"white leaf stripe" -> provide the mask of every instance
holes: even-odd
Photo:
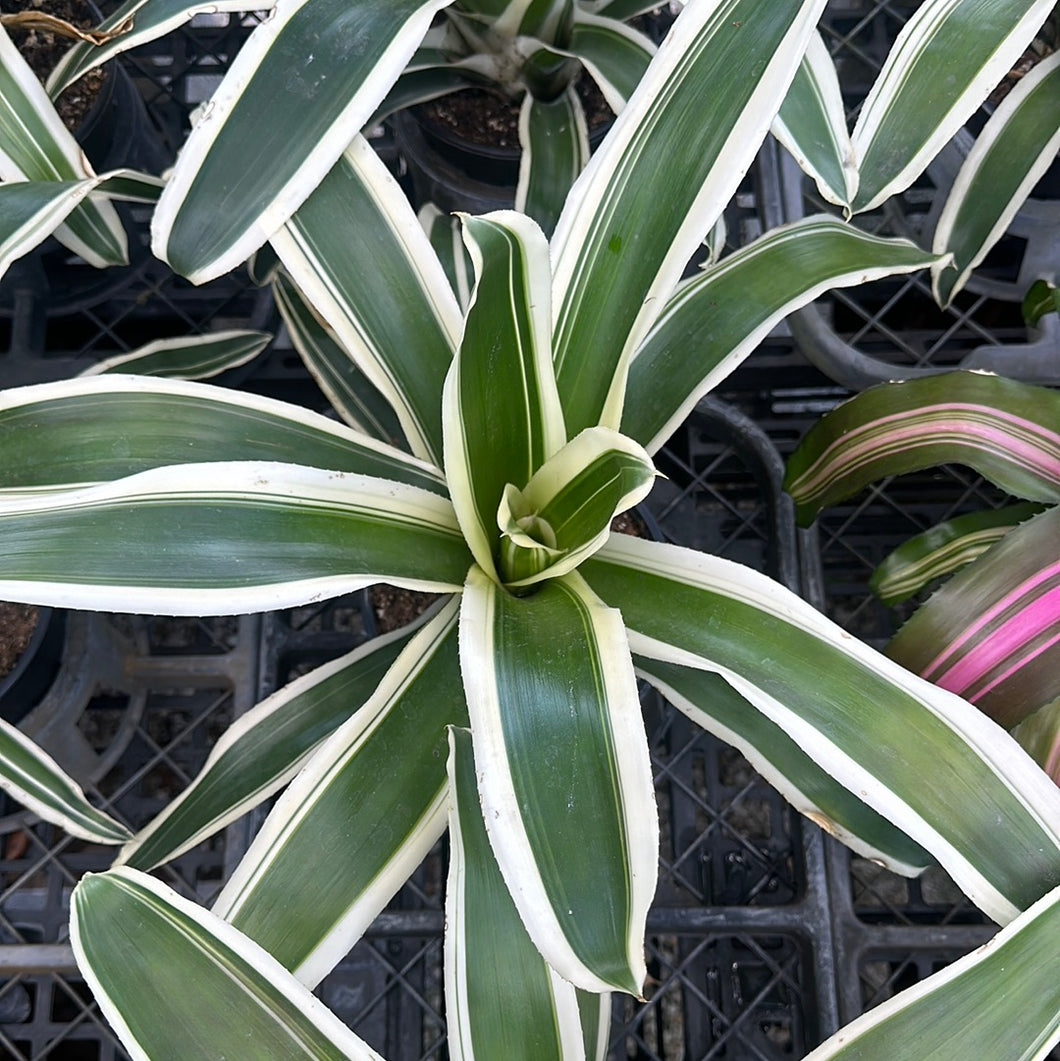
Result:
[[[328,790],[387,723],[389,715],[400,708],[401,699],[419,679],[454,633],[459,601],[453,598],[416,634],[361,709],[336,730],[280,798],[251,847],[216,900],[214,913],[249,931],[251,922],[258,931],[269,912],[259,912],[260,890],[272,884],[290,845],[299,840],[299,828],[328,794]],[[404,882],[444,831],[447,811],[446,787],[443,770],[436,790],[422,807],[412,809],[419,817],[373,873],[371,880],[358,890],[343,892],[344,909],[339,917],[328,924],[323,937],[298,941],[302,954],[294,971],[301,981],[312,986],[326,975]],[[437,689],[440,709],[444,709],[444,697],[459,690]],[[458,716],[446,722],[465,724]],[[330,919],[334,912],[329,904],[325,912]]]
[[[861,109],[852,138],[862,180],[855,207],[858,212],[871,210],[892,195],[906,188],[949,140],[1018,59],[1051,10],[1054,0],[1008,0],[1003,5],[990,0],[925,0],[899,34],[880,73]],[[948,78],[959,94],[938,92],[939,81]]]
[[[71,899],[71,941],[79,968],[106,1017],[135,1061],[156,1061],[160,1055],[143,1047],[145,1032],[153,1043],[166,1036],[165,1014],[182,1029],[199,1019],[204,1038],[224,1027],[229,1049],[241,1034],[244,1042],[223,1056],[233,1061],[256,1061],[263,1044],[252,1035],[248,1041],[241,1029],[252,1026],[263,1032],[263,1023],[287,1041],[275,1046],[294,1061],[384,1061],[260,947],[215,916],[145,874],[125,867],[83,877]],[[115,945],[117,937],[127,939],[128,917],[138,918],[144,930],[165,934],[171,943],[171,968],[178,978],[186,967],[219,973],[226,990],[224,998],[196,997],[197,978],[192,973],[173,994],[162,994],[148,986],[158,983],[157,952],[143,958]],[[219,1003],[228,1021],[221,1023],[222,1013],[203,1017],[203,1011]],[[192,1010],[181,1009],[181,999],[187,1000]],[[156,975],[147,975],[148,965]]]
[[[271,14],[241,48],[204,114],[183,146],[172,175],[152,218],[154,253],[194,282],[206,282],[239,265],[289,219],[343,152],[404,68],[436,13],[448,0],[405,1],[380,7],[369,0],[278,0]],[[304,137],[258,170],[241,172],[240,197],[244,204],[223,227],[218,212],[208,208],[219,187],[231,181],[231,143],[246,127],[241,116],[256,113],[268,97],[283,103],[290,113],[277,116],[270,136],[295,127],[296,113],[304,130],[316,130],[312,144]],[[344,97],[337,86],[322,85],[308,72],[293,84],[272,74],[286,46],[302,51],[312,39],[326,56],[318,60],[333,76],[342,70],[336,50],[344,48],[348,78],[361,74]],[[206,219],[195,215],[204,205],[212,225],[206,242]],[[254,124],[254,134],[260,138],[264,127]],[[294,101],[301,94],[301,107]]]
[[[608,562],[739,602],[792,625],[857,666],[872,681],[884,680],[897,694],[912,698],[966,746],[989,789],[978,795],[1012,816],[1011,821],[1038,837],[1036,855],[1041,857],[1040,872],[1047,874],[1060,866],[1060,792],[1040,770],[1030,768],[1026,755],[1004,731],[961,699],[924,681],[841,631],[817,611],[771,580],[740,565],[677,547],[614,536],[598,556]],[[630,630],[630,647],[645,656],[716,671],[807,749],[857,795],[933,853],[972,899],[998,921],[1008,921],[1017,911],[1012,901],[984,876],[984,868],[939,831],[941,825],[912,810],[906,798],[920,800],[921,793],[897,793],[822,730],[724,664]],[[588,575],[593,582],[595,560],[589,562]]]
[[[80,787],[66,774],[52,758],[15,727],[0,718],[0,786],[26,807],[46,821],[59,825],[74,836],[94,842],[108,844],[122,843],[129,838],[129,831],[121,824],[89,803]]]
[[[1060,110],[1060,51],[1037,63],[1003,100],[978,137],[958,173],[938,220],[933,240],[935,250],[954,251],[957,258],[956,276],[937,265],[932,268],[933,290],[937,301],[945,306],[986,256],[1016,215],[1029,194],[1060,152],[1060,127],[1052,128],[1051,120]],[[1032,162],[1027,158],[1029,143],[1037,157]],[[991,220],[988,228],[984,223],[985,217]]]
[[[101,65],[117,55],[163,36],[171,30],[189,21],[197,14],[248,11],[248,0],[207,0],[200,2],[181,0],[175,3],[164,0],[129,0],[102,20],[97,28],[104,32],[117,32],[115,36],[99,45],[78,41],[65,52],[49,76],[46,89],[54,98],[85,73]],[[271,9],[275,0],[252,0],[255,10],[263,12]]]
[[[50,406],[57,408],[64,402],[90,407],[112,397],[133,399],[157,397],[173,401],[175,408],[183,401],[249,421],[246,431],[253,436],[267,429],[271,423],[295,436],[301,431],[324,440],[333,440],[337,448],[349,448],[352,457],[360,451],[394,468],[391,478],[405,480],[443,496],[445,489],[444,479],[437,467],[310,410],[248,392],[235,392],[190,381],[108,373],[100,376],[83,376],[57,382],[0,390],[0,418],[13,423],[12,415],[30,419]],[[261,421],[262,428],[253,428],[256,419]]]
[[[300,710],[298,701],[326,686],[329,702],[341,696],[346,716],[361,705],[348,699],[350,687],[358,684],[357,666],[378,656],[389,661],[423,620],[416,620],[412,625],[384,635],[292,681],[239,717],[215,744],[197,777],[121,850],[117,864],[129,863],[145,869],[176,857],[255,806],[284,786],[304,765],[330,733],[308,745],[294,758],[290,752],[283,767],[266,776],[258,772],[253,788],[247,786],[247,777],[264,755],[275,751],[275,742],[303,742],[306,726],[320,727],[317,716],[307,720],[305,710]],[[173,817],[180,817],[190,800],[202,803],[204,791],[224,790],[226,802],[223,812],[214,816],[177,845],[168,844],[164,856],[158,855],[157,836],[168,834]],[[146,848],[152,851],[148,865],[141,853]],[[233,787],[241,794],[232,800]],[[246,760],[253,754],[253,765]],[[291,733],[296,725],[301,732]]]
[[[503,617],[497,606],[504,592],[475,566],[468,575],[461,611],[460,647],[485,824],[506,883],[533,940],[551,966],[566,979],[589,991],[611,990],[611,985],[588,967],[574,949],[538,863],[529,837],[527,816],[517,793],[513,764],[507,745],[502,700],[501,673],[497,655]],[[615,610],[604,607],[577,575],[550,582],[543,592],[562,593],[573,607],[581,611],[589,657],[599,685],[600,726],[606,727],[610,752],[628,874],[626,961],[638,987],[645,973],[641,935],[657,879],[658,821],[654,808],[654,793],[633,672],[620,618]]]
[[[311,306],[335,332],[337,339],[394,409],[414,453],[438,466],[441,462],[441,432],[437,402],[445,369],[458,345],[463,317],[443,270],[402,190],[364,138],[358,136],[302,209],[284,227],[272,235],[272,245]],[[360,261],[339,261],[332,246],[325,258],[319,252],[324,243],[339,235],[352,241],[366,228],[375,254],[382,245],[393,257],[385,263],[388,273],[402,274],[402,289],[372,287],[378,298],[401,299],[400,305],[367,305],[357,299],[363,284]]]
[[[12,497],[0,510],[10,551],[0,559],[0,592],[5,598],[67,607],[109,607],[122,610],[166,610],[169,615],[244,612],[304,603],[308,600],[340,595],[384,579],[408,587],[443,592],[460,589],[453,577],[469,561],[451,505],[444,499],[411,486],[363,476],[264,462],[176,465],[127,477],[114,483],[35,496]],[[163,525],[172,533],[175,518],[187,522],[178,539],[162,552],[116,551],[113,541],[101,540],[96,550],[63,558],[42,550],[45,537],[62,554],[72,546],[68,536],[120,522],[125,535],[134,520],[157,543]],[[341,551],[321,552],[321,543],[309,536],[314,523],[331,517],[377,531],[377,541],[349,540],[352,559],[362,547],[366,559],[380,548],[406,571],[342,570]],[[252,553],[253,539],[244,538],[238,563],[233,563],[226,552],[237,515],[281,528],[284,536],[260,543]],[[451,556],[448,577],[414,574],[420,562],[406,552],[430,538],[432,566],[445,554]],[[209,516],[210,549],[198,553],[190,540]],[[275,568],[278,555],[286,555],[287,578]],[[185,569],[174,566],[169,558],[183,550]],[[220,520],[219,513],[229,511],[230,519]],[[20,533],[20,553],[13,549]]]
[[[251,360],[266,347],[273,337],[269,333],[239,329],[228,329],[202,335],[176,339],[155,340],[129,353],[118,355],[102,360],[81,374],[87,376],[122,371],[144,374],[175,375],[183,379],[201,379],[244,364]]]
[[[1060,1039],[1060,996],[1055,978],[1047,974],[1054,961],[1060,888],[1050,892],[983,946],[888,999],[850,1023],[806,1057],[804,1061],[887,1061],[895,1056],[895,1045],[916,1042],[917,1057],[1006,1057],[1029,1061],[1045,1058]]]
[[[619,427],[629,359],[654,321],[703,237],[735,190],[789,84],[825,0],[810,0],[770,12],[772,23],[759,10],[757,23],[742,6],[743,0],[686,5],[634,94],[569,194],[553,240],[556,372],[570,435],[596,423]],[[761,57],[766,67],[752,88],[730,78],[717,103],[726,116],[725,125],[693,126],[682,105],[697,80],[707,78],[733,54],[757,53],[763,39],[777,44]],[[595,360],[602,341],[614,347],[613,368],[591,374],[585,367],[590,349]],[[647,200],[666,182],[678,185],[667,217]],[[621,253],[640,255],[640,264],[618,272],[614,267]],[[632,228],[648,215],[656,221],[647,237]],[[770,31],[751,36],[745,32],[744,13],[751,25]],[[623,246],[623,237],[639,241],[635,249]]]

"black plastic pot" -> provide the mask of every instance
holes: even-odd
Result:
[[[39,611],[37,624],[28,644],[13,669],[0,680],[0,717],[13,724],[17,723],[40,701],[51,686],[59,668],[65,636],[65,612],[42,607]]]

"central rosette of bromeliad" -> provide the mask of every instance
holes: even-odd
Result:
[[[637,443],[606,427],[586,429],[543,464],[522,490],[509,482],[505,487],[497,512],[497,526],[501,533],[497,561],[499,579],[510,588],[520,588],[570,571],[605,542],[614,516],[642,500],[649,491],[656,473],[648,454]]]
[[[475,563],[491,580],[524,597],[539,583],[568,574],[606,542],[613,517],[643,500],[657,475],[649,455],[639,443],[601,422],[620,423],[621,401],[598,395],[605,408],[587,412],[576,403],[565,410],[552,350],[549,243],[531,219],[508,210],[479,217],[463,216],[464,239],[477,276],[464,324],[464,331],[445,382],[442,405],[445,476],[457,519]]]

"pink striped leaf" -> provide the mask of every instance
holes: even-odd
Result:
[[[1016,497],[1045,502],[1060,502],[1060,393],[978,372],[956,372],[899,383],[890,383],[868,389],[824,417],[806,435],[789,462],[784,486],[795,499],[800,523],[807,526],[822,508],[852,495],[878,479],[947,463],[965,464]]]
[[[886,650],[892,658],[931,681],[966,698],[1004,726],[1011,727],[1041,707],[1060,697],[1060,509],[1052,508],[1015,529],[931,597],[900,630]]]

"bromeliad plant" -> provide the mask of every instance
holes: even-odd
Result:
[[[802,810],[871,857],[909,873],[937,858],[986,912],[1011,926],[1007,938],[1026,960],[1004,997],[1036,1005],[1019,1023],[987,1005],[997,988],[978,968],[909,999],[900,1016],[972,1045],[1003,1022],[1009,1042],[1051,1041],[1060,997],[1026,942],[1052,923],[1060,872],[1060,794],[1003,732],[964,702],[860,645],[774,581],[718,558],[609,533],[610,518],[647,494],[655,475],[650,457],[701,395],[733,368],[785,313],[827,287],[930,265],[931,255],[822,217],[779,229],[679,286],[681,272],[740,181],[803,54],[824,0],[692,0],[568,199],[550,244],[533,221],[512,211],[462,220],[476,279],[465,313],[401,192],[362,138],[303,169],[288,163],[331,119],[301,82],[272,78],[277,120],[240,130],[256,107],[261,49],[195,131],[156,219],[157,239],[199,279],[269,239],[282,262],[306,350],[351,359],[389,404],[410,453],[305,409],[195,383],[109,374],[8,392],[0,398],[0,596],[71,606],[193,613],[289,607],[383,581],[445,595],[416,625],[374,641],[280,690],[233,725],[183,796],[135,836],[94,806],[15,730],[0,733],[4,783],[25,805],[83,837],[122,845],[118,869],[85,878],[72,899],[71,937],[85,978],[134,1057],[376,1057],[308,994],[365,929],[448,825],[452,852],[447,894],[446,1001],[451,1057],[577,1059],[604,1056],[609,991],[644,991],[643,935],[657,867],[657,819],[635,676],[644,676],[694,719],[741,746]],[[177,898],[145,873],[287,786],[210,913]],[[371,19],[406,19],[423,33],[436,5],[345,3],[352,38],[314,24],[328,82],[341,51],[363,115],[377,107],[406,58],[379,65]],[[296,104],[308,124],[282,152],[252,153],[229,175],[232,147],[293,130]],[[351,397],[348,374],[333,372],[331,395],[342,418],[393,433]],[[263,31],[275,43],[299,28],[310,4],[279,8]],[[978,1018],[953,1003],[953,990],[978,1002]],[[855,1056],[839,1038],[821,1056]]]
[[[825,416],[809,432],[789,462],[786,486],[795,499],[800,522],[809,524],[823,508],[884,477],[947,463],[965,464],[1020,501],[946,521],[914,537],[888,556],[874,573],[869,585],[885,604],[898,604],[953,576],[918,608],[887,646],[888,655],[922,676],[963,696],[1008,729],[1015,727],[1028,748],[1058,782],[1057,703],[1060,693],[1060,508],[1060,393],[979,373],[953,373],[870,389]]]

